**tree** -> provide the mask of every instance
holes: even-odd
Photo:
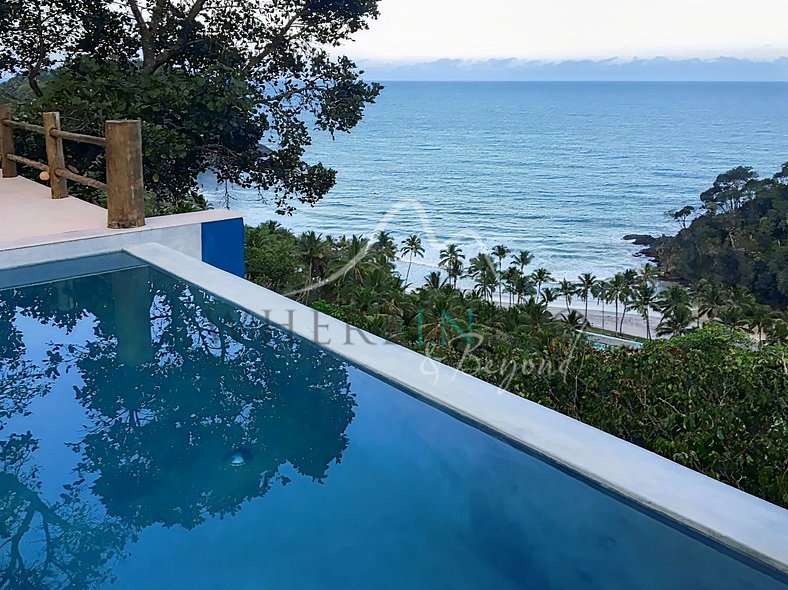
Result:
[[[687,225],[687,218],[695,212],[696,208],[692,206],[688,205],[678,210],[670,213],[671,217],[675,220],[681,222],[682,228],[686,229]]]
[[[379,231],[376,237],[376,241],[373,245],[373,249],[383,255],[387,260],[393,260],[396,255],[396,245],[390,232],[384,231]]]
[[[556,300],[560,295],[558,291],[549,287],[547,287],[541,290],[541,301],[548,305]]]
[[[302,252],[305,259],[308,264],[308,281],[311,283],[314,279],[322,276],[322,262],[325,252],[325,246],[322,240],[322,235],[312,231],[302,234],[300,242]]]
[[[606,303],[610,301],[609,286],[607,281],[599,280],[592,286],[592,293],[598,303],[601,303],[602,307],[602,329],[605,330],[606,315],[606,311],[605,309]]]
[[[516,280],[514,286],[518,304],[522,303],[524,297],[533,297],[536,293],[535,285],[531,276],[529,275],[525,275],[515,268],[517,272]]]
[[[622,273],[617,273],[608,284],[608,292],[611,299],[615,304],[615,330],[619,335],[621,331],[619,324],[619,304],[626,299],[628,286],[626,278]]]
[[[501,283],[499,277],[493,269],[486,267],[477,274],[476,285],[474,291],[476,294],[486,300],[493,302],[493,296],[497,288],[499,288]]]
[[[541,298],[542,290],[542,285],[553,280],[552,274],[545,268],[537,268],[532,274],[533,279],[537,287],[537,296]]]
[[[414,255],[424,258],[424,249],[420,238],[414,234],[402,241],[401,255],[409,255],[409,262],[406,274],[405,281],[407,283]]]
[[[636,310],[641,314],[646,324],[647,338],[651,340],[650,310],[656,309],[658,299],[656,289],[652,282],[644,281],[635,286],[632,292],[632,302]]]
[[[462,276],[464,269],[464,265],[463,260],[466,258],[457,244],[448,244],[445,249],[442,249],[439,254],[439,259],[438,266],[445,269],[449,278],[452,282],[452,286],[456,289],[458,279]]]
[[[664,316],[673,313],[676,309],[685,307],[689,309],[690,300],[689,295],[686,289],[680,285],[676,284],[671,284],[660,293],[657,303],[657,308]]]
[[[657,327],[657,334],[661,336],[679,336],[685,334],[688,326],[693,322],[693,316],[688,306],[682,306],[671,309],[661,320]]]
[[[481,253],[469,260],[468,275],[476,280],[476,287],[474,291],[479,295],[492,302],[495,291],[499,284],[499,276],[494,262],[490,254]]]
[[[719,288],[734,285],[742,286],[755,295],[759,302],[783,309],[788,305],[788,229],[785,222],[788,205],[788,182],[780,171],[774,177],[759,179],[751,168],[739,167],[718,176],[712,187],[700,195],[703,212],[675,236],[659,238],[649,249],[657,258],[663,274],[683,283],[692,284],[704,279]]]
[[[588,301],[589,297],[593,292],[594,287],[597,282],[596,276],[590,273],[583,273],[577,278],[579,279],[577,292],[582,300],[584,301],[585,307],[585,312],[584,312],[586,319],[588,316]]]
[[[562,321],[567,328],[572,331],[576,331],[585,329],[588,323],[585,317],[581,315],[575,310],[570,310],[567,314],[563,316]]]
[[[492,255],[498,259],[497,270],[499,281],[498,279],[499,301],[499,305],[502,305],[502,281],[500,280],[503,270],[503,262],[511,251],[509,248],[504,245],[496,245],[492,251]]]
[[[514,256],[514,263],[517,267],[522,275],[523,275],[525,267],[531,264],[533,260],[533,256],[528,250],[522,250]]]
[[[659,272],[656,266],[650,263],[646,263],[641,270],[641,280],[645,282],[650,282],[655,283],[659,278]]]
[[[425,278],[425,282],[423,288],[429,290],[436,290],[441,288],[444,283],[441,278],[441,272],[433,271],[428,274]]]
[[[745,314],[748,328],[756,332],[759,347],[763,346],[764,334],[769,331],[771,323],[773,322],[773,314],[772,310],[769,306],[758,304],[753,304],[746,310]]]
[[[572,300],[574,293],[575,295],[576,290],[575,286],[570,282],[566,279],[562,279],[559,284],[558,291],[559,295],[564,298],[566,307],[568,312],[570,311],[570,307]]]
[[[302,158],[315,132],[347,132],[360,121],[366,105],[374,101],[382,87],[364,82],[354,63],[344,56],[332,57],[328,50],[348,40],[377,16],[377,0],[121,0],[17,0],[3,4],[4,15],[0,20],[0,73],[25,76],[36,99],[18,106],[22,116],[37,117],[43,110],[59,110],[67,128],[99,134],[106,119],[141,118],[144,124],[145,185],[159,207],[204,207],[196,177],[206,171],[213,172],[219,181],[265,192],[279,213],[293,212],[295,202],[315,204],[334,184],[335,172],[319,164],[309,164]],[[103,159],[96,148],[80,144],[69,146],[70,159],[82,173],[103,178]]]
[[[700,197],[705,209],[711,213],[723,212],[737,209],[747,200],[752,197],[752,193],[749,189],[753,189],[759,175],[750,167],[740,166],[725,173],[718,175],[711,188],[703,192]]]

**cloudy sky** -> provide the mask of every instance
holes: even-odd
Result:
[[[788,55],[788,0],[380,0],[381,17],[369,29],[357,35],[356,41],[343,49],[353,58],[408,62],[448,58],[477,59],[512,57],[527,59],[547,60],[651,57],[662,56],[675,58],[732,56],[755,59],[770,59]]]

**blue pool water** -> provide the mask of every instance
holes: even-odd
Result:
[[[348,135],[338,134],[335,142],[320,134],[306,156],[311,161],[320,161],[338,170],[337,186],[314,208],[301,206],[295,216],[278,220],[297,231],[313,230],[325,234],[372,234],[377,227],[386,227],[398,240],[414,232],[422,236],[426,254],[415,262],[435,266],[446,242],[460,242],[468,258],[499,243],[534,252],[536,266],[547,266],[556,277],[574,279],[584,271],[603,277],[642,263],[632,255],[640,249],[620,239],[627,233],[674,234],[680,226],[664,214],[688,204],[699,204],[699,194],[710,186],[717,175],[739,165],[751,165],[762,175],[774,175],[788,159],[788,83],[669,83],[389,82],[375,105],[370,106],[361,124]],[[232,190],[231,207],[244,212],[247,223],[259,223],[275,217],[270,203],[263,203],[256,191]],[[205,179],[213,204],[221,207],[225,191]],[[417,281],[433,268],[417,268]]]
[[[529,454],[427,404],[256,317],[243,313],[178,279],[126,259],[126,269],[47,282],[43,273],[26,273],[43,283],[0,291],[0,588],[172,590],[292,588],[338,590],[375,589],[704,590],[785,590],[788,585],[774,574],[666,523]]]

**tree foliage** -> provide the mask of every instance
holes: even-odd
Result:
[[[660,238],[650,250],[658,259],[665,276],[688,283],[705,280],[718,287],[740,287],[754,294],[759,301],[785,309],[788,305],[788,163],[773,177],[760,179],[751,168],[739,167],[719,176],[712,187],[701,195],[703,213],[675,236]]]
[[[0,20],[0,71],[26,78],[35,97],[16,106],[22,115],[37,120],[41,111],[58,110],[67,129],[101,134],[105,119],[140,118],[144,123],[145,184],[159,210],[184,209],[204,206],[197,180],[199,174],[208,171],[224,182],[269,193],[278,212],[292,212],[295,202],[317,202],[334,184],[336,172],[321,165],[305,162],[304,154],[314,132],[349,132],[361,119],[365,106],[378,96],[380,85],[364,83],[353,61],[329,52],[377,17],[377,0],[126,0],[116,3],[105,0],[12,0],[3,4]],[[101,178],[103,166],[100,151],[88,146],[70,146],[70,161],[80,172]],[[39,144],[30,144],[26,150],[42,150]]]

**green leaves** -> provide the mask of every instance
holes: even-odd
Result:
[[[315,132],[348,132],[360,121],[366,105],[374,101],[382,87],[364,82],[354,63],[346,57],[331,57],[325,48],[338,45],[377,16],[377,0],[240,0],[233,2],[127,0],[116,5],[105,0],[16,0],[3,6],[5,18],[0,19],[0,71],[25,76],[36,98],[16,91],[19,113],[36,120],[44,110],[59,110],[66,128],[100,134],[105,119],[140,118],[144,123],[146,187],[153,196],[153,213],[206,207],[196,180],[201,173],[212,172],[220,181],[266,192],[278,213],[291,213],[298,203],[314,204],[334,186],[336,173],[320,164],[303,160]],[[81,172],[101,178],[103,163],[95,151],[71,145],[70,163]],[[45,16],[49,24],[42,28],[39,15]],[[96,201],[98,196],[85,193],[85,197]]]
[[[772,178],[758,179],[752,168],[739,167],[717,177],[712,187],[700,196],[705,213],[695,218],[689,226],[674,237],[661,238],[656,249],[663,272],[670,277],[689,282],[694,282],[704,279],[716,286],[739,286],[751,291],[760,302],[784,309],[788,304],[788,186],[784,172],[779,172]],[[687,220],[684,213],[692,208],[686,207],[677,212],[677,219]]]

